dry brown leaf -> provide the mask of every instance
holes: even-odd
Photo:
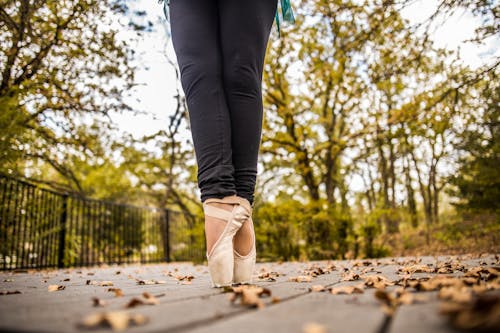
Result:
[[[111,281],[101,281],[100,283],[99,281],[99,286],[113,286],[113,282]]]
[[[150,294],[147,292],[143,292],[142,296],[147,300],[147,304],[156,305],[160,304],[159,303],[158,299],[154,296]]]
[[[294,277],[290,277],[288,281],[293,282],[311,282],[312,280],[312,276],[308,276],[302,275],[300,276]]]
[[[372,287],[378,289],[385,289],[386,286],[390,286],[394,285],[394,282],[393,282],[386,277],[382,275],[365,275],[361,277],[364,281],[364,284],[368,287]]]
[[[332,264],[323,267],[316,264],[313,265],[308,267],[303,271],[304,275],[308,275],[314,277],[325,274],[328,274],[333,271],[337,268]]]
[[[252,285],[241,285],[243,286],[232,287],[233,293],[229,298],[232,303],[239,299],[241,300],[239,304],[252,307],[263,308],[264,304],[260,298],[260,297],[271,296],[271,292],[269,289]]]
[[[18,290],[14,290],[16,291],[0,291],[0,295],[6,295],[17,294],[21,294],[22,292]]]
[[[317,323],[311,322],[304,324],[304,325],[302,329],[303,333],[326,333],[326,327],[323,325]]]
[[[65,289],[65,286],[61,285],[49,285],[48,287],[48,291],[51,292],[56,291],[60,291]]]
[[[194,279],[194,276],[190,275],[179,275],[175,277],[178,281],[187,281],[191,282],[192,279]]]
[[[362,293],[364,292],[364,289],[363,284],[357,284],[359,285],[351,286],[345,286],[335,287],[330,289],[331,294],[345,294]]]
[[[96,297],[92,297],[93,305],[94,307],[98,307],[99,306],[103,307],[107,305],[107,302],[104,300],[102,300]]]
[[[310,287],[310,291],[315,292],[320,292],[325,290],[325,287],[322,285],[314,285]]]
[[[353,272],[349,272],[345,274],[343,274],[342,281],[353,281],[358,280],[360,279],[360,275]]]
[[[407,266],[399,268],[398,272],[401,273],[405,274],[422,273],[430,273],[434,272],[434,269],[426,265],[410,265],[412,266]]]
[[[158,305],[159,303],[158,299],[155,297],[146,292],[142,294],[142,298],[135,297],[130,300],[125,306],[126,308],[130,308],[135,307],[139,305]]]
[[[108,292],[113,292],[115,293],[115,297],[122,297],[123,295],[123,293],[121,289],[117,288],[110,288],[109,287]]]
[[[137,284],[140,285],[149,285],[162,284],[166,284],[166,281],[160,280],[137,280]]]
[[[96,313],[88,315],[84,318],[80,325],[86,328],[97,328],[101,326],[106,326],[111,328],[116,331],[122,331],[126,329],[130,324],[138,325],[142,325],[149,321],[147,317],[141,314],[130,314],[124,311],[113,311],[111,312]]]
[[[471,302],[461,303],[448,301],[440,303],[440,313],[448,317],[449,322],[456,328],[464,330],[479,331],[485,331],[498,332],[500,329],[500,296],[497,292],[496,294],[482,294],[473,298]]]
[[[275,282],[277,277],[284,275],[273,271],[270,272],[264,272],[258,275],[258,279],[264,280],[270,282]]]
[[[472,289],[464,286],[460,287],[452,286],[448,286],[450,287],[444,287],[439,290],[438,296],[439,298],[444,300],[448,300],[459,303],[466,303],[471,301],[472,299]]]

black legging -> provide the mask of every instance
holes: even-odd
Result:
[[[198,185],[200,189],[202,202],[211,197],[221,198],[225,196],[236,194],[247,199],[253,204],[255,186],[257,174],[257,162],[262,130],[263,109],[262,100],[262,79],[263,65],[269,36],[277,8],[277,0],[170,0],[170,19],[172,39],[180,70],[182,86],[187,100],[191,129],[198,169]]]

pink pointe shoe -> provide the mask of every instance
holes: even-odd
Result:
[[[249,219],[251,212],[251,208],[249,204],[245,204],[243,200],[248,201],[235,195],[227,196],[221,199],[215,198],[206,199],[203,203],[203,207],[205,216],[210,216],[227,221],[225,228],[213,246],[210,252],[206,254],[208,265],[213,287],[217,287],[230,286],[233,282],[233,272],[235,264],[234,259],[233,239],[238,230],[242,227],[243,223]],[[219,203],[234,204],[232,211],[228,211],[209,204],[212,203]]]

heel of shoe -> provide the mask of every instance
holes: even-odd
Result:
[[[256,245],[255,232],[251,216],[247,222],[252,223],[253,243],[252,247],[249,253],[245,255],[242,255],[235,250],[233,250],[234,258],[233,284],[248,284],[252,283],[253,277],[253,273],[255,268],[256,260]]]
[[[234,250],[233,284],[248,284],[252,283],[253,279],[253,273],[255,268],[256,258],[256,253],[255,248],[247,255],[243,257]]]
[[[249,217],[249,213],[247,209],[241,205],[239,201],[235,199],[235,196],[230,196],[222,199],[211,198],[206,200],[203,204],[205,215],[215,217],[227,221],[223,231],[213,246],[210,253],[206,254],[208,265],[213,287],[219,287],[230,286],[232,283],[234,270],[233,237],[243,224],[244,221]],[[212,202],[227,203],[231,203],[235,204],[231,212],[208,204]]]

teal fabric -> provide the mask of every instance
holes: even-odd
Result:
[[[283,21],[285,21],[294,24],[295,20],[292,8],[289,0],[277,0],[279,5],[281,3],[281,10]],[[164,15],[167,21],[166,30],[169,39],[170,38],[169,19],[169,8],[170,0],[159,0],[158,3],[164,2],[163,9]],[[280,25],[279,12],[277,9],[275,19],[276,23],[278,32],[278,36],[281,37],[280,30]]]
[[[282,17],[284,21],[286,21],[293,24],[295,21],[291,5],[290,4],[289,0],[280,0],[281,4]],[[279,14],[277,10],[276,15],[276,22],[278,31],[278,35],[280,38],[280,29]]]

